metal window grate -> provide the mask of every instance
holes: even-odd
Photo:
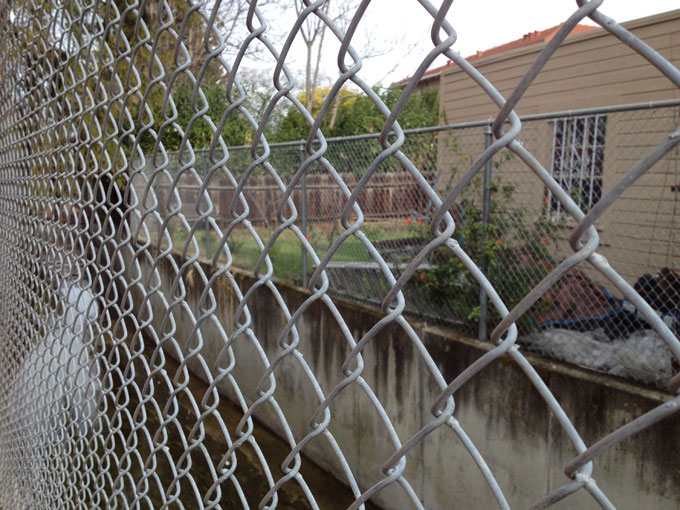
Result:
[[[599,201],[602,195],[602,174],[604,163],[606,128],[606,115],[597,114],[592,116],[575,117],[556,119],[553,124],[553,146],[551,166],[552,175],[561,186],[572,198],[582,210],[587,211]],[[548,190],[550,205],[550,210],[559,214],[561,210],[561,202],[552,196]]]

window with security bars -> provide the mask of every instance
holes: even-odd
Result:
[[[602,196],[602,178],[604,163],[604,152],[607,115],[599,115],[560,118],[553,120],[553,135],[551,165],[551,171],[554,178],[579,206],[584,211],[588,211]],[[548,191],[548,201],[550,214],[559,214],[563,207],[558,198]]]

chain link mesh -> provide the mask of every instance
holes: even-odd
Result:
[[[570,253],[567,236],[572,222],[548,189],[539,187],[511,151],[504,150],[488,163],[481,175],[465,187],[451,210],[457,229],[453,236],[481,269],[507,305],[514,305]],[[519,320],[520,343],[554,357],[664,387],[671,374],[671,355],[635,307],[597,271],[582,266],[567,273]],[[602,196],[606,148],[608,169],[637,161],[674,126],[677,101],[657,105],[637,105],[552,115],[523,119],[524,144],[582,209],[588,211]],[[670,151],[645,178],[628,190],[612,210],[601,219],[601,252],[616,266],[629,285],[637,289],[676,334],[680,326],[677,284],[680,260],[677,241],[676,197],[678,150]],[[367,182],[358,200],[366,219],[362,229],[394,274],[398,275],[427,242],[434,206],[412,177],[398,165],[383,165],[373,180]],[[423,263],[405,286],[405,313],[486,339],[486,331],[501,319],[488,305],[478,283],[462,265],[440,250]],[[445,197],[460,177],[461,172],[488,144],[491,122],[406,131],[402,151],[418,168],[440,198]],[[330,293],[379,306],[390,286],[365,248],[349,238],[326,264]],[[322,169],[311,167],[305,177],[306,238],[321,258],[341,229],[341,193]],[[352,189],[380,151],[379,134],[329,139],[325,156]],[[264,239],[270,236],[277,221],[276,180],[266,176],[253,177],[244,188],[249,203],[255,206],[249,217]],[[599,360],[578,356],[576,345],[604,341],[613,352],[624,342],[631,347],[631,339],[652,344],[665,364],[638,366],[630,360]],[[275,278],[295,284],[303,283],[301,247],[296,237],[282,238],[271,256]],[[271,158],[285,183],[304,159],[304,142],[271,144]],[[228,181],[212,181],[207,190],[216,207],[212,217],[225,229],[232,219],[225,206],[233,200],[235,189]],[[260,255],[253,239],[232,232],[233,265],[248,271]],[[210,258],[221,237],[207,229],[196,234],[202,255]],[[179,182],[177,189],[184,205],[195,204],[198,188]],[[230,149],[233,172],[243,174],[248,164],[237,162],[248,151],[246,147]],[[208,168],[208,150],[197,150],[197,166],[204,175]],[[302,188],[291,195],[297,208],[302,209]],[[170,184],[155,189],[162,203]],[[665,197],[664,210],[659,210],[656,197]],[[171,173],[180,167],[172,162]],[[185,243],[185,235],[174,240]]]
[[[451,0],[437,8],[426,0],[418,2],[432,17],[432,48],[391,110],[360,76],[361,58],[351,43],[368,2],[361,2],[346,30],[328,16],[323,0],[308,1],[282,46],[272,41],[265,7],[245,2],[237,30],[226,30],[218,13],[239,3],[205,2],[52,0],[5,3],[0,11],[0,318],[3,338],[0,350],[0,507],[5,508],[373,508],[397,494],[404,507],[425,508],[413,451],[450,434],[471,455],[460,463],[474,463],[498,507],[507,508],[511,487],[502,486],[455,414],[455,392],[489,366],[507,359],[527,376],[574,449],[561,485],[522,503],[543,509],[584,492],[601,508],[614,508],[613,499],[594,482],[598,458],[621,441],[675,413],[680,399],[674,369],[638,377],[667,387],[672,397],[657,407],[588,444],[548,387],[518,347],[518,343],[568,359],[554,331],[577,332],[616,343],[650,330],[669,360],[680,358],[677,330],[677,166],[680,137],[674,108],[664,107],[521,119],[512,110],[574,25],[587,17],[621,40],[680,88],[680,72],[663,57],[599,10],[602,0],[580,1],[507,100],[455,50],[456,31],[446,18]],[[494,120],[474,126],[404,132],[396,119],[429,64],[441,54],[453,61],[499,106]],[[367,376],[367,346],[388,330],[406,339],[435,391],[428,420],[408,430],[398,418],[411,409],[397,408]],[[294,74],[288,66],[292,41],[306,18],[320,20],[341,43],[339,77],[314,118],[296,96]],[[409,318],[414,315],[441,322],[489,340],[490,349],[450,381]],[[327,140],[319,127],[342,85],[352,83],[378,107],[386,119],[380,135]],[[358,467],[359,450],[346,442],[336,404],[351,397],[370,407],[385,444],[369,475]],[[275,91],[263,112],[250,111],[242,63],[255,45],[267,54]],[[265,128],[275,107],[285,102],[298,110],[309,124],[309,137],[303,143],[268,144]],[[322,373],[305,360],[315,335],[338,342],[334,384],[321,384]],[[360,335],[338,305],[337,294],[379,304],[382,318]],[[226,108],[219,120],[209,116],[207,77],[214,70],[226,84]],[[228,147],[223,135],[227,120],[237,118],[254,133],[252,146]],[[301,316],[322,309],[333,317],[333,332],[311,332],[302,327]],[[602,184],[602,168],[616,160],[618,181],[607,189]],[[209,150],[190,139],[199,122],[209,127]],[[341,482],[322,482],[309,470],[316,460]],[[287,391],[290,372],[306,380],[303,396]],[[223,285],[235,308],[227,317],[218,312]],[[299,417],[290,403],[303,398],[313,412]],[[259,319],[275,323],[275,339],[254,326]],[[659,193],[675,193],[670,210],[657,207]],[[308,287],[301,299],[293,298],[286,280]],[[182,86],[192,92],[181,105],[172,94]],[[570,361],[588,365],[587,352]],[[243,369],[243,352],[256,362]],[[173,139],[179,151],[165,150]]]

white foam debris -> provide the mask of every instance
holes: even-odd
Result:
[[[555,328],[541,331],[529,335],[521,340],[522,344],[545,355],[581,366],[619,376],[633,379],[641,382],[665,385],[673,373],[671,352],[661,337],[654,330],[638,330],[625,339],[609,340],[601,328],[584,332]]]

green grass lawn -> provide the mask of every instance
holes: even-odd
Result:
[[[301,282],[302,258],[302,244],[292,231],[286,230],[277,239],[271,249],[270,255],[274,268],[274,275],[283,280],[293,282]],[[240,228],[231,232],[228,243],[236,267],[253,270],[261,253],[257,242],[246,228]],[[414,233],[405,225],[395,225],[395,221],[370,223],[361,228],[364,234],[372,241],[413,237]],[[342,227],[333,229],[327,224],[309,226],[307,238],[321,260],[333,242],[343,230]],[[351,235],[341,246],[332,258],[334,262],[355,262],[369,261],[370,257],[365,247],[357,237]],[[187,231],[178,226],[170,226],[175,250],[183,250],[187,237]],[[200,248],[200,258],[207,258],[206,233],[204,229],[197,231],[195,236]],[[273,228],[256,227],[256,231],[265,246],[274,232]],[[212,231],[210,242],[210,256],[213,257],[219,241],[218,235]],[[313,268],[312,259],[308,256],[308,264],[310,275]],[[228,257],[223,253],[220,257],[220,262],[225,263]],[[189,254],[194,255],[194,249],[190,247]]]

